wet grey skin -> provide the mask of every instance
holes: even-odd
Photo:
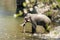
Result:
[[[49,32],[49,30],[47,30],[48,27],[51,23],[51,21],[46,15],[42,14],[29,14],[29,13],[25,16],[25,20],[23,24],[21,25],[24,26],[25,26],[26,23],[29,22],[32,24],[32,34],[36,33],[36,29],[37,25],[42,25],[47,32]]]

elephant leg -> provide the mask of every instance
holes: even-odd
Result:
[[[32,25],[32,34],[36,33],[36,26],[34,25]]]
[[[36,22],[33,21],[32,24],[32,34],[36,33],[36,24],[37,26]]]
[[[46,31],[49,32],[48,28],[48,24],[44,24],[43,26]]]

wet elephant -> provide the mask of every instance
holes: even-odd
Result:
[[[27,22],[31,22],[32,24],[32,34],[35,33],[36,33],[36,26],[38,25],[42,25],[45,29],[45,30],[49,32],[49,29],[48,31],[46,25],[50,25],[51,21],[46,15],[42,14],[28,14],[25,16],[25,20],[23,24],[22,23],[22,27],[23,25],[24,27]]]

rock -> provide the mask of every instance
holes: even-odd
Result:
[[[55,29],[49,32],[51,33],[43,34],[39,34],[36,36],[35,34],[35,37],[43,39],[53,39],[51,38],[56,39],[60,38],[60,26],[58,26],[54,28]]]

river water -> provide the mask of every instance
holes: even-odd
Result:
[[[29,35],[31,33],[26,33],[27,35],[25,35],[23,32],[23,27],[20,26],[21,23],[22,25],[23,19],[22,17],[16,18],[15,18],[12,16],[16,13],[14,12],[10,12],[12,11],[7,10],[7,8],[3,7],[5,6],[0,5],[0,40],[33,40],[31,39],[37,40],[37,39],[29,37],[30,36],[26,36]],[[27,30],[31,32],[30,28],[32,27],[29,28],[26,28]]]

